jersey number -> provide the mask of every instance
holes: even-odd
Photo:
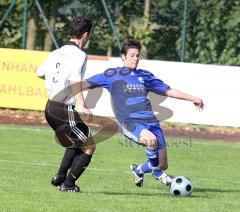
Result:
[[[56,63],[56,72],[57,70],[56,75],[57,76],[53,77],[53,83],[57,83],[58,81],[57,77],[58,78],[57,74],[58,76],[60,68],[58,67],[60,67],[60,63],[58,63],[60,62]]]

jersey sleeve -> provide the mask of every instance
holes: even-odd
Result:
[[[92,87],[103,87],[109,89],[109,81],[106,76],[103,75],[105,74],[98,74],[96,75],[95,75],[85,80],[87,80],[87,81],[91,86]]]
[[[74,61],[70,66],[70,74],[68,79],[71,81],[76,82],[81,82],[83,78],[85,71],[86,67],[86,63],[87,57],[86,59],[86,55],[85,53],[84,57],[83,57],[79,60],[78,61]]]
[[[47,66],[48,58],[38,67],[36,74],[36,76],[41,77],[45,76]]]
[[[82,67],[81,76],[82,81],[83,80],[85,75],[87,62],[87,58],[86,57]]]
[[[151,91],[158,94],[163,95],[170,89],[170,86],[166,84],[160,79],[156,78],[152,73],[148,72],[146,75],[146,77],[144,81],[145,86],[149,92],[150,91]]]

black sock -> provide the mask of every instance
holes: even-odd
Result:
[[[69,150],[68,147],[65,151],[61,164],[59,168],[58,173],[59,175],[63,175],[66,176],[69,168],[71,167],[73,160],[76,154],[78,153],[79,149],[70,148]]]
[[[64,183],[67,186],[71,186],[75,185],[75,181],[80,177],[85,170],[89,164],[91,160],[92,156],[93,155],[89,155],[83,152],[81,154],[77,154],[74,158],[71,169]]]

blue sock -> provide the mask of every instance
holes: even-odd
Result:
[[[159,169],[153,170],[152,169],[153,176],[157,178],[161,176],[163,173],[163,172],[160,168],[159,166]]]
[[[148,161],[146,162],[145,162],[142,164],[138,166],[137,170],[139,174],[144,174],[149,173],[153,170],[149,167],[149,161]]]
[[[146,153],[149,160],[149,163],[148,164],[151,169],[154,176],[154,177],[158,177],[162,175],[163,172],[162,171],[159,166],[159,154],[158,149],[146,149]]]

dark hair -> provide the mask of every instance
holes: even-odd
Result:
[[[70,30],[69,32],[70,38],[81,38],[84,33],[86,32],[90,33],[92,27],[92,23],[91,20],[88,19],[84,17],[76,16],[76,18],[75,16],[70,24]]]
[[[139,41],[132,39],[130,39],[128,40],[122,44],[121,50],[121,54],[122,54],[126,55],[128,50],[128,49],[133,48],[138,49],[140,53],[141,49],[141,45]]]

